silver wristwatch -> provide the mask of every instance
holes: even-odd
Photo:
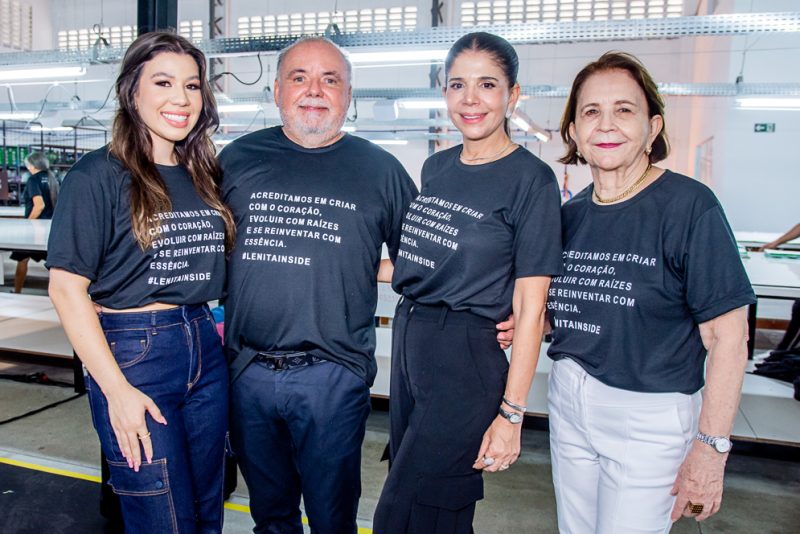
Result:
[[[719,453],[722,454],[729,452],[732,448],[732,444],[729,438],[724,436],[716,437],[707,435],[701,432],[697,432],[696,439],[710,446]]]
[[[498,413],[503,417],[513,424],[518,424],[522,423],[523,419],[523,415],[519,413],[507,411],[500,405]]]

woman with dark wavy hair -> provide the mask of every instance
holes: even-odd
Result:
[[[169,32],[153,32],[141,36],[127,49],[116,84],[118,105],[110,144],[83,157],[65,177],[48,244],[50,295],[70,341],[88,371],[87,385],[93,421],[110,469],[109,483],[120,497],[126,533],[181,532],[222,532],[223,455],[227,420],[227,368],[206,302],[221,297],[225,276],[225,250],[234,238],[233,218],[218,196],[219,173],[210,136],[219,123],[202,53],[187,40]]]

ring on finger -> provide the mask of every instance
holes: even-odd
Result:
[[[511,466],[508,464],[502,466],[501,465],[500,470],[506,470]]]
[[[484,456],[482,461],[484,465],[489,466],[493,465],[495,462],[494,458]]]
[[[149,438],[151,434],[151,433],[149,430],[146,434],[140,435],[137,436],[139,440],[143,440]]]
[[[704,506],[702,503],[693,503],[690,501],[686,504],[689,509],[690,513],[697,515],[703,512]]]

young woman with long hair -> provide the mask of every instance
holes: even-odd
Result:
[[[169,32],[152,32],[139,37],[126,51],[116,85],[118,105],[110,144],[83,157],[65,177],[49,240],[50,295],[70,341],[88,372],[87,385],[93,421],[108,463],[111,485],[120,498],[126,533],[222,532],[223,458],[228,409],[227,368],[206,302],[221,297],[225,276],[225,253],[234,236],[233,218],[218,196],[219,173],[210,136],[219,123],[202,53],[186,39]]]

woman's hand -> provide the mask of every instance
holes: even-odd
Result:
[[[496,338],[501,349],[506,350],[512,345],[514,336],[515,322],[513,314],[510,314],[505,321],[496,324],[497,334]]]
[[[521,432],[521,424],[513,424],[503,417],[498,415],[487,430],[484,435],[478,455],[472,468],[489,472],[494,472],[506,469],[516,461],[520,454]],[[493,460],[488,464],[483,460]]]
[[[142,449],[147,463],[152,463],[153,447],[146,421],[146,412],[157,422],[166,425],[166,420],[153,400],[137,389],[127,383],[112,393],[106,395],[110,422],[115,434],[119,447],[129,466],[138,472],[141,463]]]
[[[391,283],[394,269],[392,262],[388,259],[382,259],[379,264],[379,269],[377,275],[377,282]]]
[[[708,353],[706,364],[706,380],[698,426],[701,431],[711,436],[730,436],[739,400],[747,358],[747,321],[746,308],[742,307],[728,312],[699,325],[700,334]],[[718,511],[721,504],[725,463],[728,455],[719,453],[711,447],[694,439],[690,450],[680,468],[671,493],[677,496],[671,515],[673,522],[683,515],[703,521]],[[689,501],[694,505],[702,505],[702,512],[693,515],[687,507]]]
[[[693,444],[691,449],[680,468],[672,489],[671,494],[677,496],[671,515],[673,523],[681,517],[693,517],[698,521],[703,521],[719,511],[722,499],[724,470],[728,454],[719,454],[709,446],[698,442]],[[703,505],[702,513],[694,514],[690,511],[689,502],[693,505]]]
[[[142,446],[148,463],[152,461],[153,451],[144,413],[149,412],[153,419],[162,424],[168,424],[159,409],[151,399],[129,384],[116,362],[104,335],[94,304],[88,297],[89,279],[54,267],[50,272],[49,294],[71,345],[107,399],[110,421],[120,449],[130,467],[137,471],[141,463]]]

